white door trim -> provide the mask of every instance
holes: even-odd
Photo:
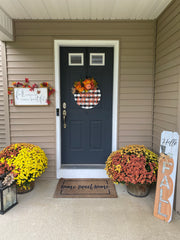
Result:
[[[66,46],[76,47],[80,46],[89,47],[114,47],[114,55],[113,78],[113,100],[112,105],[113,103],[112,118],[112,151],[115,151],[117,148],[117,140],[118,108],[118,80],[119,58],[119,41],[113,40],[58,40],[54,40],[54,51],[55,73],[56,105],[56,109],[59,109],[59,114],[60,116],[56,116],[56,176],[58,179],[63,177],[64,178],[100,178],[107,177],[106,173],[104,169],[73,169],[75,168],[70,169],[66,169],[61,167],[61,112],[60,99],[61,99],[60,92],[60,54],[59,47]]]

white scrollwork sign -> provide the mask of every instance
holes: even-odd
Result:
[[[45,86],[45,88],[35,88],[31,92],[29,88],[14,88],[14,102],[15,106],[47,106],[48,104],[47,99],[48,101],[48,90]]]
[[[174,198],[175,184],[176,178],[177,160],[178,154],[179,136],[177,132],[163,131],[161,135],[160,152],[161,155],[159,159],[158,172],[158,176],[156,188],[156,192],[154,208],[154,216],[162,220],[166,220],[164,221],[169,222],[172,220],[173,206]]]

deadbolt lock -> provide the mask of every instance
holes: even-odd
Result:
[[[66,109],[66,102],[63,102],[63,109]]]

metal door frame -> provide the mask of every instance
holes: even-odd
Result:
[[[59,109],[59,116],[56,116],[56,176],[59,180],[59,178],[103,178],[107,177],[106,173],[104,168],[89,168],[91,167],[83,168],[62,168],[61,161],[61,109],[60,98],[61,100],[60,91],[60,53],[59,48],[62,47],[114,47],[113,72],[113,88],[112,111],[112,151],[117,150],[117,142],[118,120],[118,82],[119,76],[118,72],[119,68],[119,41],[112,40],[54,40],[54,51],[55,73],[56,105],[56,109]]]

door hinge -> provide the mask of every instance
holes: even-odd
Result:
[[[57,108],[56,111],[56,116],[59,116],[59,108]]]

